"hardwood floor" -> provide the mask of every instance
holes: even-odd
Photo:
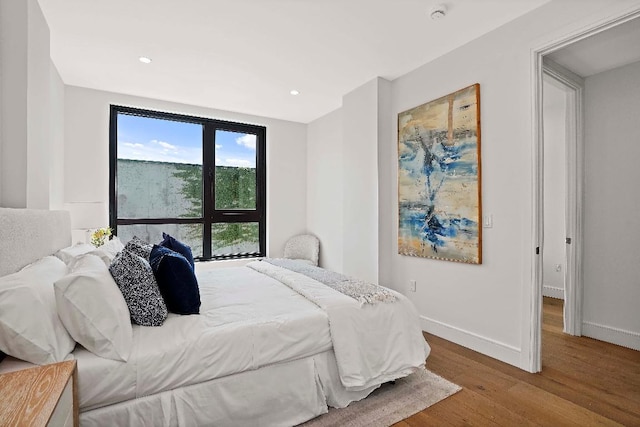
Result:
[[[562,301],[545,297],[543,309],[542,373],[531,374],[473,351],[426,333],[425,336],[433,349],[426,363],[428,369],[463,387],[460,392],[395,425],[400,427],[488,425],[507,426],[640,426],[640,352],[584,337],[574,337],[562,333]]]

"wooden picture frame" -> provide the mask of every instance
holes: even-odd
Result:
[[[475,264],[482,264],[481,177],[480,84],[475,84],[398,114],[398,206],[399,210],[398,253],[404,255]]]

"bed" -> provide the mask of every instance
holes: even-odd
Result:
[[[342,407],[364,398],[383,383],[406,376],[423,367],[430,350],[422,335],[417,314],[411,303],[402,295],[386,288],[380,301],[358,300],[343,289],[325,285],[321,281],[335,273],[315,269],[316,276],[310,275],[304,266],[296,267],[280,261],[251,261],[246,267],[208,269],[205,263],[195,264],[202,303],[199,316],[170,314],[161,327],[131,326],[131,351],[126,361],[100,357],[78,344],[64,358],[77,360],[81,426],[133,425],[143,426],[293,426],[327,412],[328,407]],[[43,258],[71,245],[69,219],[67,212],[0,208],[0,276],[6,277]],[[32,366],[27,362],[8,356],[0,364],[0,373]],[[363,282],[347,284],[357,291]]]

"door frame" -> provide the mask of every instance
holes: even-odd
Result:
[[[565,215],[565,231],[566,235],[565,246],[564,307],[564,332],[576,336],[581,336],[582,316],[582,300],[583,288],[582,283],[583,235],[582,221],[584,177],[584,135],[583,130],[584,116],[584,79],[549,59],[543,57],[543,74],[557,81],[567,90],[566,103],[566,128],[565,139],[566,161],[564,174],[566,188]]]
[[[541,352],[542,320],[543,259],[541,250],[544,243],[544,226],[543,179],[544,175],[543,148],[543,86],[544,56],[583,39],[640,17],[640,7],[636,6],[631,10],[623,12],[599,22],[592,23],[573,32],[531,49],[533,118],[532,159],[533,184],[532,193],[532,240],[534,245],[531,255],[531,293],[528,368],[529,372],[539,372],[542,368]],[[582,296],[581,260],[575,259],[572,269],[580,267],[580,271],[571,271],[573,285],[571,291],[574,305],[570,310],[570,320],[572,331],[579,334],[581,327]],[[582,173],[582,164],[579,171],[577,167],[573,168],[576,201],[582,198],[582,183],[577,174]],[[572,243],[573,247],[580,246],[582,239],[577,237]],[[571,257],[581,257],[581,251],[573,249]],[[576,145],[575,159],[578,165],[580,154]],[[582,218],[579,224],[577,217],[572,227],[581,226]],[[579,304],[576,295],[580,295]],[[575,207],[581,211],[581,206]],[[579,313],[580,319],[576,318]]]

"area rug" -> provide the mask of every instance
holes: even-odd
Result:
[[[328,413],[320,416],[300,425],[304,427],[336,427],[340,426],[359,427],[388,427],[423,410],[428,407],[458,392],[460,387],[427,370],[422,369],[407,377],[398,380],[393,384],[389,383],[383,385],[362,401],[351,403],[348,407],[341,409],[330,408]]]

